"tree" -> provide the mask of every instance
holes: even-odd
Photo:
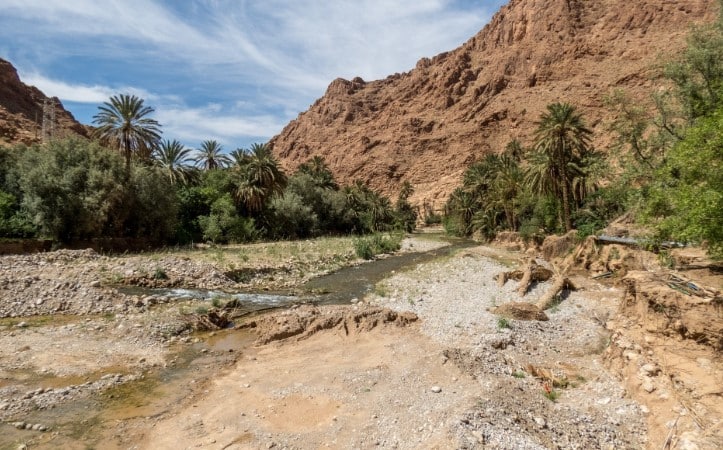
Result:
[[[416,209],[409,203],[409,197],[413,194],[414,190],[412,184],[408,181],[403,181],[395,207],[395,228],[401,229],[407,232],[411,232],[414,230],[418,216]]]
[[[523,173],[516,158],[510,154],[506,153],[499,160],[499,164],[494,182],[491,187],[490,198],[490,203],[504,212],[505,220],[508,228],[516,231],[519,224],[517,210],[519,206],[519,196],[523,188]]]
[[[299,166],[298,171],[310,175],[319,187],[327,189],[338,189],[338,186],[334,179],[333,173],[332,173],[323,157],[319,156],[315,156]]]
[[[65,242],[101,236],[116,235],[120,233],[130,212],[127,185],[130,174],[124,174],[122,157],[96,144],[77,139],[58,141],[52,141],[46,146],[34,146],[24,152],[19,163],[21,175],[20,184],[23,194],[23,205],[43,235]]]
[[[554,103],[547,106],[547,112],[542,114],[535,133],[534,154],[526,177],[527,183],[535,192],[559,196],[562,203],[562,221],[566,231],[572,230],[571,213],[571,207],[573,200],[572,186],[575,179],[586,176],[581,166],[582,161],[589,151],[591,132],[585,125],[581,115],[568,103]]]
[[[160,124],[148,116],[155,110],[151,107],[144,105],[144,100],[134,95],[121,94],[112,97],[99,108],[100,112],[93,117],[93,123],[99,125],[94,134],[103,143],[118,149],[125,156],[126,172],[130,174],[131,159],[133,154],[144,155],[149,155],[160,139]]]
[[[157,165],[168,178],[173,185],[178,183],[185,184],[189,182],[192,177],[193,173],[190,163],[193,161],[191,155],[192,150],[184,148],[183,144],[174,139],[173,141],[166,140],[161,142],[154,152],[153,157]]]
[[[656,182],[651,186],[645,213],[648,218],[657,222],[657,229],[660,239],[676,239],[701,243],[707,241],[709,254],[716,258],[723,258],[723,186],[723,107],[719,107],[717,111],[708,117],[701,118],[696,125],[688,129],[683,140],[673,147],[665,164],[657,173]]]
[[[287,178],[274,158],[269,147],[265,144],[252,144],[247,157],[242,161],[243,165],[236,168],[239,174],[239,183],[236,194],[237,199],[244,203],[250,211],[257,212],[261,210],[269,198],[282,193],[287,183]]]
[[[683,108],[684,116],[689,123],[700,117],[704,117],[716,111],[723,101],[723,2],[719,2],[720,8],[718,20],[712,24],[696,28],[689,34],[687,47],[680,57],[667,65],[665,69],[665,76],[675,84],[677,97]]]
[[[230,158],[226,155],[222,153],[222,146],[215,140],[206,140],[202,142],[201,146],[197,151],[196,155],[193,159],[200,168],[208,170],[212,170],[227,167],[231,162]]]

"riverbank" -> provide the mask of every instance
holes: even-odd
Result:
[[[656,418],[666,416],[633,383],[637,370],[653,383],[654,397],[666,395],[665,408],[677,407],[676,385],[665,385],[650,353],[669,346],[668,340],[645,353],[648,341],[641,346],[630,342],[618,325],[624,286],[598,283],[582,272],[571,278],[578,290],[567,293],[546,313],[547,321],[525,321],[495,314],[496,308],[511,301],[535,301],[551,282],[537,282],[522,300],[512,280],[500,287],[494,277],[530,256],[478,245],[390,272],[363,296],[344,306],[297,305],[269,314],[238,319],[235,328],[193,334],[181,317],[210,317],[209,301],[175,300],[168,302],[119,293],[108,296],[111,305],[126,305],[128,312],[57,316],[25,316],[0,320],[0,448],[16,449],[20,444],[35,448],[206,448],[213,449],[288,448],[660,448],[666,429]],[[170,257],[221,272],[218,265],[192,255],[132,255],[109,261],[89,253],[71,264],[61,252],[49,260],[25,268],[47,267],[51,275],[64,268],[91,284],[102,267],[151,267],[173,268]],[[689,434],[675,442],[693,442],[700,449],[715,448],[716,437],[692,433],[685,416],[674,425]],[[416,236],[404,243],[406,250],[430,250],[446,244],[433,237]],[[205,286],[216,279],[211,271],[201,273],[193,286]],[[70,304],[84,304],[72,295],[87,288],[67,289]],[[243,250],[229,249],[222,262],[230,263]],[[706,364],[718,368],[719,361],[708,358]],[[29,286],[45,279],[43,272]]]

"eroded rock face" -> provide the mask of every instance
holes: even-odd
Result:
[[[57,97],[49,98],[36,87],[27,85],[21,81],[15,68],[10,62],[0,58],[0,145],[21,143],[28,144],[39,143],[42,139],[43,104],[47,99],[54,107],[55,112],[54,137],[60,137],[70,135],[88,136],[88,128],[76,121],[72,114],[65,109]]]
[[[677,2],[608,0],[596,1],[570,0],[513,0],[502,8],[487,26],[458,49],[429,58],[421,58],[413,70],[376,81],[338,79],[332,82],[326,93],[272,140],[274,151],[289,171],[313,156],[323,156],[343,184],[359,178],[388,194],[395,195],[402,181],[410,181],[417,189],[411,200],[418,204],[427,202],[439,208],[460,181],[464,169],[473,161],[488,153],[501,151],[509,141],[516,138],[528,145],[536,121],[549,102],[568,101],[580,108],[596,135],[596,147],[605,148],[605,126],[612,113],[604,108],[603,99],[615,89],[625,89],[634,99],[647,100],[655,84],[650,78],[660,55],[670,55],[683,46],[685,35],[691,24],[712,21],[718,12],[715,0],[696,0]]]

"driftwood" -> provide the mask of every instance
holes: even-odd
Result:
[[[541,310],[547,309],[553,305],[557,296],[563,289],[576,290],[576,288],[572,282],[566,277],[559,273],[555,277],[552,285],[539,299],[536,304]]]
[[[502,287],[509,280],[516,280],[520,281],[518,288],[518,292],[520,296],[524,296],[529,288],[532,282],[540,282],[549,280],[552,276],[553,272],[539,265],[533,261],[529,261],[524,270],[517,270],[498,273],[496,277],[499,286]]]

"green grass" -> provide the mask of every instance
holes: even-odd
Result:
[[[560,393],[554,389],[550,389],[549,391],[544,391],[543,394],[547,399],[555,403],[560,396]]]
[[[526,377],[526,373],[523,371],[519,370],[514,372],[513,371],[512,376],[515,378],[521,379]]]
[[[373,259],[377,254],[391,253],[400,249],[403,235],[398,233],[396,234],[383,235],[378,233],[368,236],[360,237],[354,240],[354,247],[356,255],[361,258],[368,260]]]
[[[161,267],[156,267],[153,273],[152,278],[156,280],[167,280],[168,276],[164,269]]]
[[[498,320],[497,325],[498,329],[510,329],[512,328],[511,323],[507,318],[501,317]]]

